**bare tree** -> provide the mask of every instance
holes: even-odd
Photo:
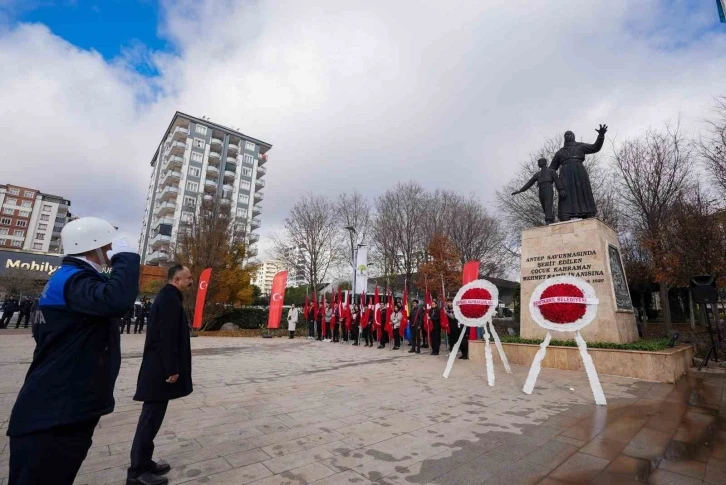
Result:
[[[311,288],[316,289],[326,278],[330,269],[340,262],[344,240],[339,227],[334,203],[324,196],[317,196],[310,193],[296,201],[285,221],[283,235],[274,237],[274,252],[277,259],[292,267],[297,267],[302,255],[304,262],[304,272],[306,281]]]
[[[413,275],[422,261],[424,253],[422,230],[422,219],[425,213],[426,196],[423,187],[416,182],[411,181],[404,183],[398,183],[375,200],[376,214],[374,225],[374,243],[383,260],[383,274],[391,274],[397,272],[405,275],[406,279],[411,281]]]
[[[243,226],[235,222],[229,205],[218,200],[203,203],[197,212],[181,221],[175,246],[173,247],[175,260],[189,268],[196,282],[204,269],[212,267],[212,276],[208,287],[203,316],[203,328],[228,310],[228,305],[243,305],[253,303],[253,294],[251,279],[257,269],[256,265],[249,263],[247,255],[248,244]],[[190,317],[195,311],[197,285],[186,291],[185,308]]]
[[[24,296],[30,296],[34,297],[38,295],[46,283],[38,279],[30,271],[22,270],[16,271],[8,271],[8,273],[0,277],[0,287],[7,295]]]
[[[354,252],[356,246],[360,244],[366,244],[368,240],[371,226],[371,211],[369,202],[356,190],[349,194],[345,193],[340,194],[335,204],[335,212],[338,229],[344,231],[344,237],[349,240],[351,253]],[[354,263],[352,262],[352,254],[344,257],[352,267]],[[345,228],[353,228],[355,232],[351,231]]]
[[[458,204],[461,197],[457,194],[451,191],[438,189],[431,193],[426,193],[424,199],[424,209],[421,224],[421,234],[425,260],[429,260],[429,247],[434,238],[439,235],[445,235],[449,232],[451,225],[454,207]]]
[[[459,197],[451,210],[449,229],[446,233],[457,249],[462,265],[472,260],[481,261],[481,271],[484,276],[495,277],[501,277],[506,274],[512,261],[512,256],[506,245],[506,234],[498,220],[489,214],[481,202],[474,195],[467,198]]]
[[[642,137],[626,141],[614,148],[614,164],[618,173],[619,195],[634,233],[639,235],[641,245],[650,252],[654,274],[659,285],[665,330],[668,334],[672,328],[670,309],[668,298],[668,290],[674,281],[668,271],[670,255],[669,251],[668,226],[674,204],[689,186],[695,158],[694,145],[682,132],[679,123],[673,125],[666,123],[663,130],[648,129]]]
[[[713,117],[705,120],[708,126],[707,133],[698,140],[698,147],[703,163],[709,175],[711,175],[713,182],[720,192],[722,196],[726,196],[726,96],[719,96],[714,98]]]

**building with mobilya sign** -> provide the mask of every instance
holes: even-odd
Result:
[[[62,250],[60,238],[60,233],[65,224],[73,218],[69,210],[71,202],[63,197],[43,193],[36,189],[8,184],[0,186],[0,249],[4,248],[33,251],[42,253],[61,254]]]
[[[263,178],[266,173],[267,151],[271,149],[271,145],[243,134],[236,130],[212,122],[206,117],[198,118],[176,111],[151,161],[152,169],[140,241],[141,259],[144,264],[158,265],[168,262],[172,256],[172,248],[180,231],[194,218],[203,202],[217,200],[230,208],[231,214],[245,230],[250,246],[247,254],[252,257],[257,255],[255,244],[259,239],[259,235],[253,232],[261,226],[261,218],[264,182]]]

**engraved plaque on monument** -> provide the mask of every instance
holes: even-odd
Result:
[[[601,221],[593,219],[573,220],[525,230],[522,237],[521,268],[521,302],[528,302],[535,288],[541,281],[555,276],[569,275],[582,278],[592,285],[600,302],[596,316],[592,323],[581,332],[586,341],[624,343],[638,340],[638,335],[626,278],[620,255],[620,248],[616,232]],[[527,311],[521,311],[521,334],[523,338],[543,338],[546,332],[535,323]],[[554,333],[553,339],[573,339],[570,333]]]

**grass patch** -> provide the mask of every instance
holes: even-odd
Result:
[[[657,339],[644,339],[629,343],[591,342],[587,342],[588,348],[614,349],[621,350],[650,351],[660,351],[668,349],[669,338],[659,338]],[[500,337],[501,341],[505,343],[530,344],[538,345],[543,341],[539,339],[527,339],[514,336],[505,335]],[[551,339],[550,346],[576,347],[577,343],[573,340],[559,340]]]

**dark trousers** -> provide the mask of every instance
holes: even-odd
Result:
[[[350,332],[350,337],[357,345],[358,341],[359,335],[360,330],[358,325],[353,325],[353,326]]]
[[[379,329],[379,332],[381,332],[380,342],[380,346],[384,346],[388,343],[389,339],[389,335],[388,332],[382,329]]]
[[[99,418],[97,417],[87,421],[56,427],[25,435],[10,437],[9,485],[42,485],[46,484],[61,485],[72,485],[92,443],[92,437]]]
[[[421,346],[421,327],[418,325],[411,325],[411,333],[412,349],[420,352]]]
[[[431,332],[431,343],[432,353],[437,354],[439,353],[441,341],[441,329],[439,326],[438,328],[434,327]]]
[[[20,313],[15,328],[19,328],[23,320],[24,317],[25,319],[25,324],[24,328],[28,328],[29,321],[30,317],[30,313],[29,312],[27,313]]]
[[[400,347],[401,341],[400,330],[399,328],[395,328],[394,331],[394,347],[396,348]]]
[[[0,319],[0,327],[5,328],[7,328],[8,324],[9,324],[14,312],[3,312],[2,316]]]
[[[154,440],[163,422],[169,401],[156,401],[154,402],[144,402],[131,449],[131,465],[128,470],[127,474],[128,478],[135,478],[152,468],[155,464],[152,460],[154,448]]]
[[[322,325],[320,321],[318,321],[316,322],[317,330],[317,339],[318,341],[322,340]]]
[[[294,331],[289,331],[289,338],[292,339],[294,338],[295,331],[293,330]]]
[[[459,332],[464,332],[464,336],[461,343],[460,348],[463,357],[468,358],[468,353],[469,331],[469,327],[463,326],[459,328]]]
[[[331,339],[335,342],[339,342],[340,336],[340,324],[336,323],[332,331],[333,339]]]
[[[368,344],[372,345],[373,341],[371,333],[371,326],[369,325],[362,330],[362,335],[364,340],[366,344]]]
[[[126,327],[126,333],[130,333],[131,322],[131,318],[123,318],[121,322],[120,331],[120,333],[123,333],[124,327]]]
[[[309,320],[308,323],[308,337],[315,338],[315,321],[313,320]]]
[[[458,324],[449,322],[449,326],[450,324],[449,335],[449,351],[452,351],[455,344],[458,340],[460,334],[459,333],[459,329]]]
[[[141,318],[137,318],[135,324],[134,329],[134,333],[140,332],[143,331],[145,321],[144,317],[139,317]]]

